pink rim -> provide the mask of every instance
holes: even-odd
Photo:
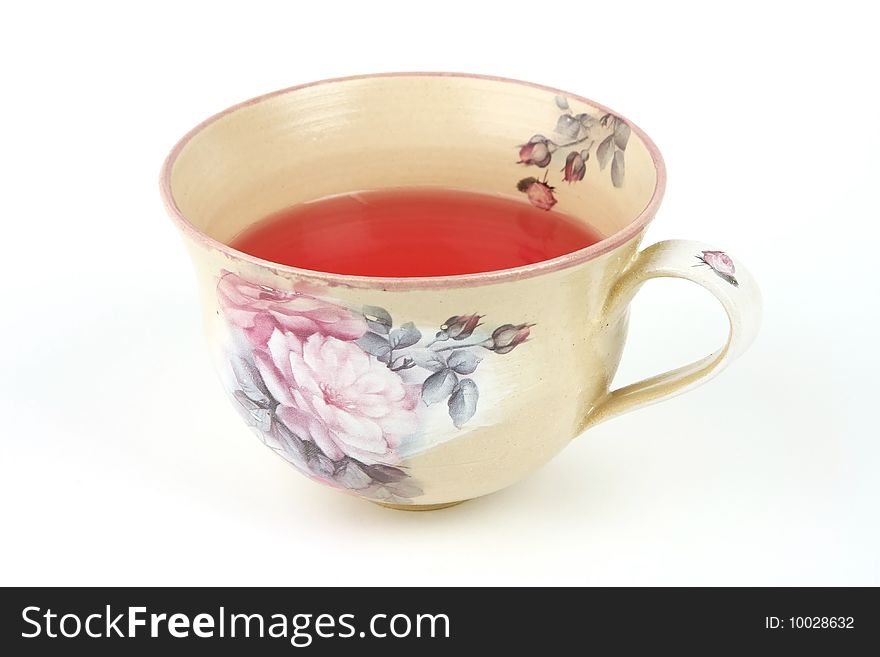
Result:
[[[287,88],[259,96],[230,107],[205,120],[187,133],[172,149],[162,166],[160,177],[160,188],[162,197],[169,214],[184,234],[207,247],[219,250],[227,256],[263,267],[280,276],[296,276],[320,281],[332,285],[402,290],[470,286],[522,279],[578,265],[611,251],[638,235],[651,221],[663,197],[666,183],[666,170],[661,154],[651,139],[637,126],[628,119],[604,106],[581,96],[551,87],[502,77],[476,74],[433,72],[396,72],[390,73],[358,75],[317,81]],[[650,152],[656,171],[656,182],[650,201],[633,221],[619,231],[588,247],[559,257],[520,267],[481,273],[434,277],[412,277],[406,278],[353,276],[321,272],[282,265],[246,254],[210,237],[194,227],[177,207],[171,188],[171,173],[178,156],[193,137],[212,123],[239,109],[253,105],[276,96],[319,85],[362,79],[405,76],[414,77],[456,77],[488,80],[528,86],[572,98],[606,112],[610,112],[624,119]]]

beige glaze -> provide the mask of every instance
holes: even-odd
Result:
[[[218,299],[218,282],[227,272],[273,291],[326,301],[360,316],[365,306],[387,309],[396,326],[411,321],[428,340],[447,318],[472,312],[485,316],[470,340],[492,340],[483,330],[508,324],[527,327],[528,338],[503,355],[484,346],[471,349],[483,359],[471,377],[480,390],[476,410],[460,428],[453,425],[447,403],[419,404],[402,412],[419,427],[388,452],[387,463],[413,483],[404,499],[375,484],[351,487],[350,471],[335,475],[345,490],[398,508],[443,505],[491,493],[524,478],[556,454],[589,425],[635,407],[677,394],[714,375],[751,342],[760,318],[760,298],[756,286],[740,262],[709,246],[688,242],[665,242],[638,254],[641,238],[660,201],[665,174],[657,149],[635,126],[614,114],[608,125],[626,124],[625,177],[614,182],[595,151],[610,131],[597,120],[609,111],[584,99],[534,85],[473,76],[406,74],[329,81],[272,94],[231,109],[200,126],[180,143],[166,162],[162,186],[167,205],[183,231],[199,279],[206,329],[218,368],[229,390],[230,312]],[[427,279],[388,279],[336,276],[277,266],[239,253],[222,245],[261,217],[286,207],[345,192],[392,187],[437,185],[529,199],[517,191],[517,182],[530,175],[540,179],[546,172],[558,209],[589,222],[608,238],[588,249],[536,265],[489,274]],[[732,323],[730,342],[704,361],[614,393],[608,392],[625,343],[628,304],[642,282],[657,275],[691,279],[718,296]],[[558,148],[548,167],[518,162],[520,147],[536,134],[552,140],[551,149],[591,131],[597,136],[568,149]],[[568,151],[591,147],[583,180],[563,182],[561,171]],[[588,116],[573,138],[553,133],[561,114]],[[311,450],[317,443],[300,434],[296,443]],[[399,375],[414,386],[417,367]]]

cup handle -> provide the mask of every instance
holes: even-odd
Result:
[[[720,302],[729,317],[730,330],[726,344],[719,350],[700,360],[680,368],[610,391],[593,406],[585,421],[584,429],[621,414],[674,396],[694,388],[708,381],[746,350],[755,337],[761,318],[761,294],[748,270],[738,260],[719,250],[699,242],[683,240],[670,240],[657,243],[640,252],[631,266],[616,283],[606,304],[603,315],[605,323],[617,321],[626,310],[636,293],[647,280],[660,277],[680,278],[695,282],[710,291]]]

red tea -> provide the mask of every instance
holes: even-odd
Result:
[[[243,252],[277,263],[318,271],[352,275],[391,277],[439,276],[485,272],[522,266],[549,259],[587,247],[603,238],[584,222],[557,212],[543,210],[517,199],[463,191],[421,188],[363,192],[333,197],[292,207],[263,219],[233,239],[229,245]]]

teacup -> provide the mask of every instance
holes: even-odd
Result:
[[[694,388],[714,376],[749,345],[760,322],[760,294],[745,266],[720,246],[677,240],[660,242],[640,251],[639,244],[660,203],[667,177],[655,144],[629,120],[591,100],[540,85],[473,75],[416,73],[361,76],[307,84],[262,96],[225,110],[196,127],[175,146],[161,171],[162,196],[190,251],[199,281],[207,335],[220,376],[235,408],[262,442],[312,479],[394,509],[434,510],[496,491],[525,478],[596,422]],[[260,260],[225,244],[254,222],[283,208],[344,192],[428,185],[520,196],[523,202],[556,209],[589,222],[605,239],[582,250],[527,266],[478,274],[416,278],[379,278],[316,272]],[[722,304],[731,322],[727,344],[701,361],[616,390],[609,390],[624,347],[630,301],[643,282],[656,276],[688,279],[709,290]]]

